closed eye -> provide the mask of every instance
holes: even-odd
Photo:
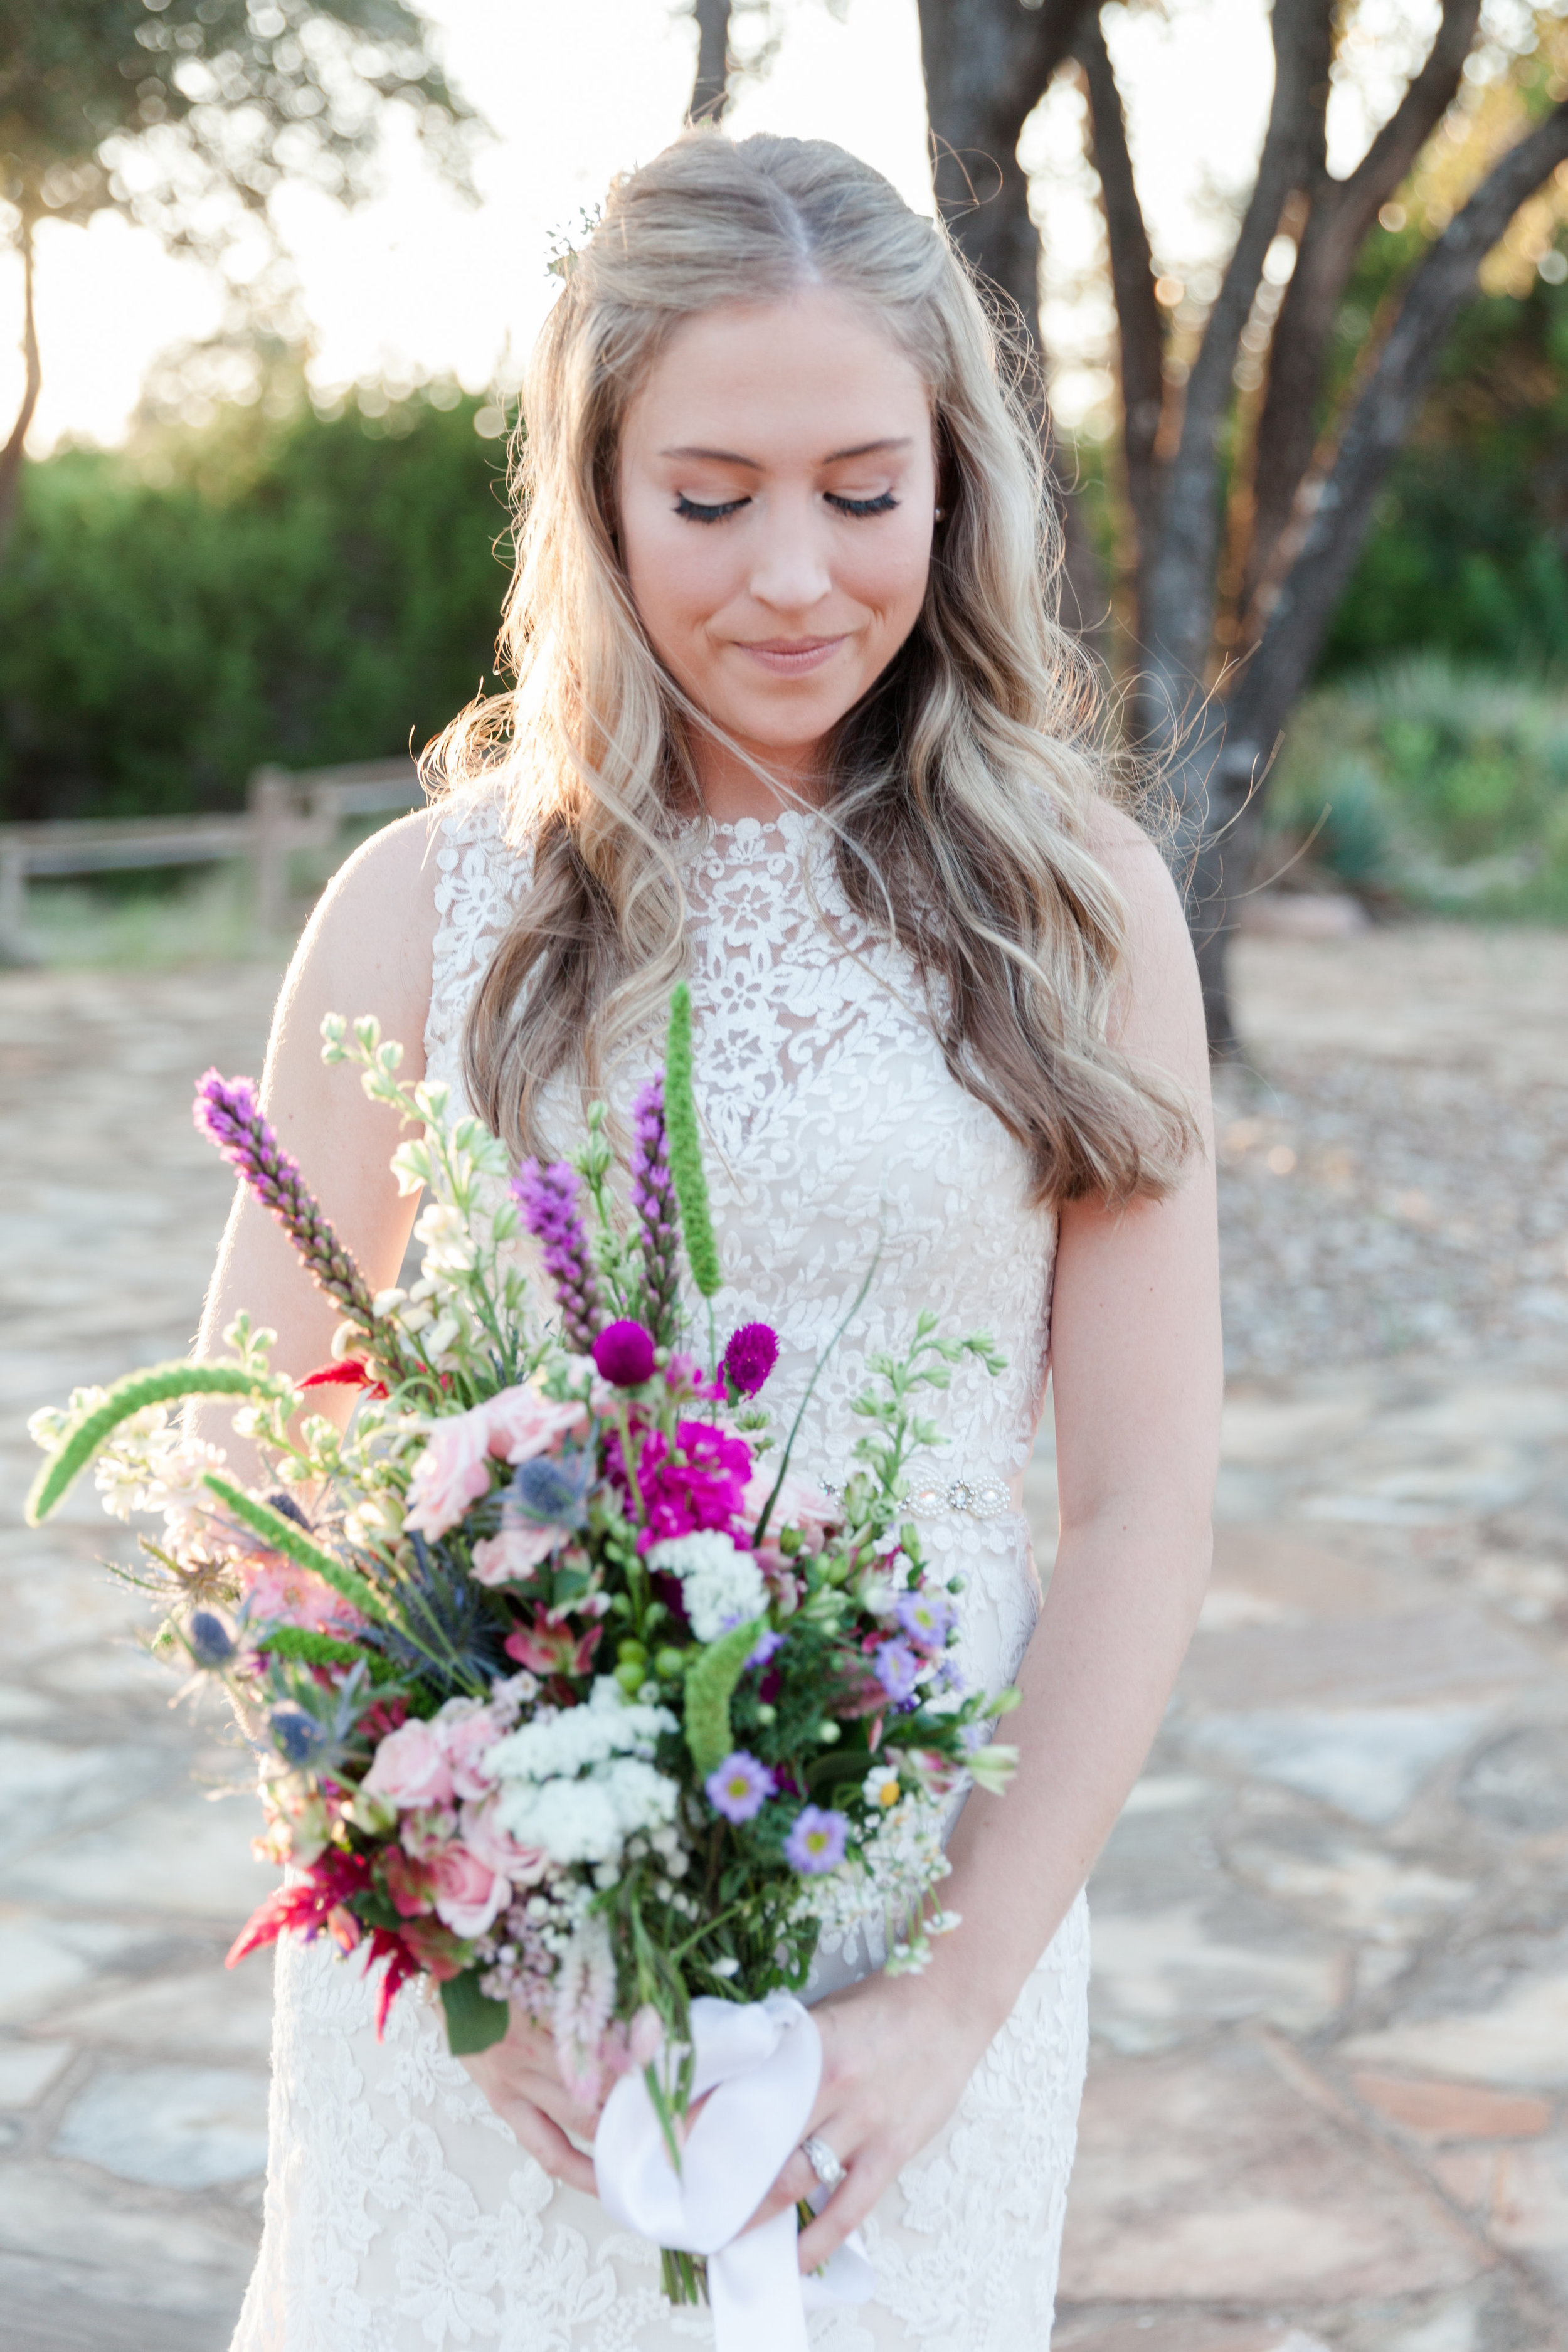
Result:
[[[745,498],[713,505],[699,504],[682,494],[678,496],[675,511],[683,519],[703,523],[720,522],[751,502]]]
[[[892,510],[900,502],[890,491],[870,499],[855,499],[826,493],[827,502],[841,513],[855,517],[867,517]]]

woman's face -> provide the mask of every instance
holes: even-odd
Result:
[[[618,472],[619,537],[634,597],[652,646],[687,695],[771,770],[809,767],[811,751],[878,678],[913,628],[925,598],[937,485],[931,402],[920,374],[887,335],[833,291],[809,288],[787,300],[754,308],[733,306],[688,319],[675,331],[625,418]]]

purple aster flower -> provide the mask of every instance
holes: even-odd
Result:
[[[925,1648],[934,1650],[945,1646],[952,1623],[954,1613],[950,1602],[935,1594],[916,1591],[900,1596],[895,1605],[895,1614],[900,1627],[912,1641]]]
[[[912,1696],[922,1661],[906,1641],[896,1639],[878,1647],[872,1661],[873,1671],[893,1702],[901,1702]]]
[[[529,1230],[541,1245],[543,1263],[554,1286],[568,1344],[581,1354],[592,1350],[598,1311],[598,1298],[586,1235],[577,1206],[578,1177],[568,1162],[541,1163],[531,1158],[524,1163],[511,1187]]]
[[[824,1874],[837,1868],[843,1860],[849,1824],[845,1814],[807,1804],[797,1816],[784,1846],[784,1858],[796,1872],[810,1875]]]
[[[369,1333],[377,1328],[370,1291],[363,1276],[303,1182],[301,1171],[259,1109],[255,1081],[242,1076],[227,1080],[213,1066],[198,1081],[193,1116],[195,1124],[233,1165],[261,1203],[285,1230],[314,1282]]]
[[[651,1377],[655,1369],[655,1342],[652,1335],[642,1323],[630,1319],[620,1319],[607,1325],[593,1342],[592,1352],[595,1365],[602,1377],[614,1387],[625,1388],[639,1386]]]
[[[742,1396],[752,1396],[760,1391],[777,1362],[780,1349],[777,1336],[767,1324],[755,1322],[739,1328],[731,1338],[723,1353],[722,1367],[734,1391]]]
[[[632,1146],[628,1163],[632,1205],[640,1225],[645,1289],[649,1319],[658,1336],[669,1344],[679,1330],[679,1209],[668,1160],[662,1074],[656,1074],[641,1087],[634,1100]]]
[[[744,1672],[765,1666],[784,1645],[786,1637],[784,1633],[770,1629],[763,1633],[755,1646],[745,1661]]]
[[[742,1823],[753,1819],[774,1789],[774,1776],[761,1761],[743,1749],[732,1752],[705,1780],[706,1792],[716,1811],[731,1823]]]

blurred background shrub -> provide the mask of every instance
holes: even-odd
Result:
[[[158,814],[239,806],[249,770],[267,761],[300,768],[391,755],[425,743],[489,677],[506,568],[503,442],[475,432],[481,404],[440,385],[396,404],[366,394],[371,412],[319,416],[302,398],[282,417],[231,405],[204,433],[153,432],[121,451],[67,450],[26,468],[19,512],[0,580],[0,821]]]

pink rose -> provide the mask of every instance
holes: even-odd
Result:
[[[282,1558],[251,1556],[237,1562],[247,1620],[251,1627],[282,1623],[310,1631],[351,1633],[364,1622],[353,1606],[316,1574]]]
[[[362,1784],[364,1790],[405,1811],[450,1803],[455,1792],[451,1771],[433,1725],[412,1718],[383,1738]]]
[[[460,1520],[469,1505],[485,1494],[489,1484],[489,1429],[484,1418],[484,1406],[437,1421],[431,1427],[426,1446],[415,1464],[408,1489],[405,1528],[435,1541]]]
[[[496,1820],[499,1799],[492,1794],[479,1801],[464,1803],[460,1815],[460,1834],[464,1845],[484,1864],[517,1886],[535,1885],[546,1875],[547,1857],[542,1852],[518,1844]]]
[[[461,1800],[475,1800],[489,1794],[495,1786],[494,1776],[483,1769],[482,1756],[500,1737],[500,1727],[487,1708],[476,1700],[460,1698],[447,1701],[439,1711],[431,1727],[447,1763],[455,1793]]]
[[[441,1849],[426,1864],[437,1916],[458,1937],[468,1940],[484,1934],[510,1898],[510,1884],[460,1843]]]
[[[567,1539],[571,1531],[554,1525],[531,1526],[507,1525],[496,1536],[481,1539],[472,1549],[472,1572],[477,1581],[493,1587],[510,1581],[527,1581],[535,1569]]]
[[[552,1449],[565,1436],[582,1433],[587,1423],[586,1409],[579,1402],[553,1402],[526,1385],[501,1391],[474,1410],[487,1419],[489,1453],[515,1465]]]

